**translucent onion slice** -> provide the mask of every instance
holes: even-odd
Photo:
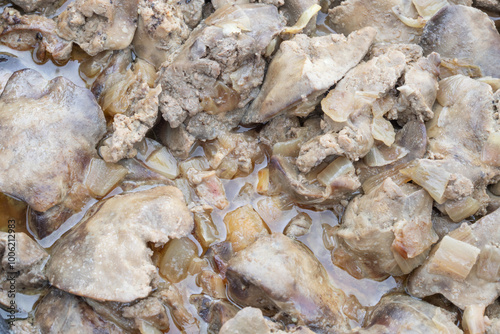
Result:
[[[390,177],[397,185],[401,185],[411,180],[410,177],[400,173],[400,170],[406,168],[411,165],[409,163],[405,163],[378,174],[377,174],[366,179],[362,186],[364,193],[367,194],[379,185],[386,179]]]
[[[267,194],[269,187],[269,168],[265,168],[258,171],[258,177],[257,192],[260,194]]]
[[[499,182],[495,184],[490,186],[489,189],[489,190],[492,194],[496,196],[500,196],[500,182]]]
[[[500,89],[500,80],[499,78],[495,78],[488,76],[486,77],[482,77],[477,79],[477,80],[488,84],[492,87],[494,93],[495,92],[499,89]]]
[[[419,163],[415,165],[401,170],[400,173],[411,178],[411,180],[419,185],[425,189],[437,203],[442,204],[446,201],[444,194],[450,178],[450,173],[441,168],[436,167],[431,165],[429,166],[425,166]]]
[[[475,263],[480,252],[480,249],[465,242],[454,239],[449,236],[445,236],[438,245],[436,251],[430,259],[429,264],[429,273],[444,275],[461,281],[467,277]]]
[[[304,138],[302,137],[298,137],[284,142],[279,142],[273,145],[272,152],[273,150],[273,155],[277,155],[291,157],[296,157],[299,155],[300,149],[301,144],[303,144]]]
[[[169,241],[161,253],[158,267],[162,276],[172,283],[177,283],[188,277],[188,272],[191,262],[197,255],[198,250],[196,244],[186,237],[178,239],[173,239]]]
[[[182,174],[186,176],[187,175],[187,171],[191,168],[193,168],[199,171],[204,171],[208,170],[210,166],[208,161],[206,157],[202,156],[203,157],[194,157],[186,160],[179,163],[179,169]]]
[[[484,146],[483,146],[481,158],[483,162],[487,163],[496,167],[500,167],[500,132],[495,132],[490,134]]]
[[[477,274],[478,277],[488,281],[495,282],[499,280],[500,276],[500,249],[497,247],[491,245],[487,245],[482,249],[478,259]]]
[[[474,244],[477,240],[477,239],[472,230],[469,224],[463,223],[460,227],[452,231],[448,234],[451,238],[471,244]]]
[[[410,152],[404,148],[397,145],[393,145],[389,148],[385,147],[373,146],[367,155],[363,158],[366,165],[370,167],[376,167],[385,166],[394,162],[406,156]]]
[[[219,80],[215,85],[213,92],[210,96],[204,96],[201,101],[201,105],[205,111],[209,114],[216,114],[225,113],[232,110],[236,109],[240,101],[240,97],[238,93],[233,89],[221,82]]]
[[[372,122],[372,132],[373,138],[382,142],[387,146],[391,146],[395,140],[395,132],[391,122],[382,117],[375,117]]]
[[[423,263],[427,256],[428,252],[428,251],[422,253],[413,258],[405,258],[400,255],[397,251],[393,250],[392,252],[395,260],[403,273],[404,274],[408,274],[413,271],[413,270]]]
[[[84,183],[94,197],[103,197],[111,191],[115,186],[121,182],[128,172],[127,168],[113,163],[108,163],[101,159],[92,158],[89,169],[85,179]]]
[[[223,220],[227,229],[227,239],[232,245],[233,250],[237,252],[245,248],[256,240],[261,235],[269,234],[269,229],[257,212],[253,209],[251,205],[246,205],[226,214]]]
[[[321,6],[317,5],[319,4],[314,4],[306,9],[299,18],[297,22],[291,27],[287,27],[282,30],[283,35],[284,34],[296,34],[301,33],[303,29],[304,29],[312,18],[321,10]]]
[[[218,241],[219,236],[219,232],[211,217],[210,213],[204,212],[200,213],[195,213],[194,216],[195,227],[194,228],[194,233],[197,239],[201,244],[204,248],[208,248],[212,244]]]
[[[417,11],[422,18],[426,21],[430,19],[432,17],[441,9],[449,4],[447,0],[412,0],[413,4],[417,10]]]
[[[426,21],[421,17],[415,18],[417,19],[410,18],[404,15],[399,7],[400,6],[394,6],[392,9],[397,18],[406,25],[410,27],[419,29],[424,27],[426,23]]]
[[[449,217],[455,222],[459,222],[468,217],[469,217],[477,212],[481,206],[479,201],[471,197],[466,198],[458,201],[447,202],[445,205],[445,210]]]
[[[179,171],[177,161],[173,155],[164,147],[163,147],[153,152],[145,161],[146,166],[170,179],[175,179],[179,175]]]
[[[164,333],[149,323],[141,319],[138,319],[139,325],[138,327],[141,334],[161,334]]]
[[[329,186],[338,178],[347,174],[356,172],[352,162],[348,158],[344,157],[337,158],[331,163],[322,171],[317,175],[317,179],[321,184],[325,186]]]
[[[486,331],[486,326],[484,313],[485,313],[485,305],[470,305],[465,308],[462,319],[463,321],[463,328],[466,334],[484,334]]]

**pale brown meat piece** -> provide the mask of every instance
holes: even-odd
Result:
[[[26,69],[15,73],[11,76],[0,98],[0,121],[2,125],[0,133],[0,141],[2,148],[0,152],[0,190],[23,200],[35,211],[45,212],[57,205],[77,211],[89,195],[82,182],[91,159],[97,155],[95,148],[105,131],[105,120],[102,112],[91,93],[87,89],[78,87],[63,77],[59,77],[48,81],[34,70]],[[44,236],[58,227],[50,224],[39,231],[35,226],[35,232]]]
[[[111,322],[107,321],[101,317],[86,303],[81,298],[54,288],[42,299],[35,312],[35,323],[41,333],[46,334],[57,334],[61,333],[74,334],[91,334],[100,333],[119,334],[127,332]]]
[[[36,49],[36,57],[41,61],[47,60],[50,54],[55,61],[66,62],[70,57],[72,49],[72,42],[59,37],[56,33],[56,23],[51,19],[38,15],[21,15],[20,12],[10,7],[5,7],[0,19],[0,42],[14,49],[22,51]]]
[[[377,30],[376,42],[399,43],[417,43],[422,32],[422,29],[409,27],[398,18],[393,11],[393,7],[398,6],[401,8],[403,14],[409,17],[417,17],[417,12],[410,1],[394,0],[382,0],[378,1],[366,0],[345,0],[340,5],[329,10],[327,20],[327,24],[331,26],[334,31],[347,35],[354,31],[370,26]]]
[[[410,184],[397,185],[391,178],[387,178],[383,183],[365,195],[354,198],[349,204],[343,216],[342,223],[336,230],[334,234],[338,245],[332,253],[332,259],[334,263],[343,268],[356,278],[370,278],[379,280],[387,278],[389,275],[396,276],[407,274],[422,263],[432,244],[436,242],[438,238],[432,227],[431,215],[433,201],[425,190]]]
[[[9,234],[4,232],[0,232],[0,254],[1,258],[0,273],[0,303],[5,307],[9,308],[12,293],[31,291],[42,288],[47,285],[48,282],[43,269],[45,262],[48,256],[47,252],[25,233],[21,233]],[[15,289],[11,288],[13,277],[15,282]]]
[[[484,76],[500,77],[500,69],[498,65],[500,61],[500,35],[493,22],[486,13],[472,7],[460,6],[447,6],[439,11],[427,24],[424,30],[420,43],[424,50],[425,55],[434,52],[440,53],[441,57],[464,59],[472,62],[472,64],[479,66]]]
[[[274,6],[258,4],[247,4],[221,8],[199,25],[182,47],[172,63],[161,69],[159,81],[163,87],[160,97],[160,110],[172,128],[176,128],[186,121],[188,131],[196,137],[205,140],[213,139],[222,132],[216,129],[223,126],[224,131],[228,131],[226,123],[230,123],[232,127],[236,126],[241,118],[243,109],[255,96],[264,76],[265,62],[263,55],[267,46],[282,28],[279,14]],[[235,113],[234,121],[227,121],[228,114]],[[189,123],[189,118],[198,116],[197,122]],[[210,128],[204,125],[210,123]]]
[[[496,298],[500,295],[500,271],[492,275],[483,275],[484,266],[493,266],[500,267],[500,256],[494,257],[486,256],[481,260],[486,251],[492,251],[500,254],[498,247],[500,240],[500,228],[498,222],[500,215],[500,210],[497,210],[492,213],[484,217],[472,225],[463,224],[459,229],[453,231],[448,234],[447,238],[456,238],[462,242],[478,248],[481,252],[466,277],[467,278],[461,279],[438,272],[432,269],[432,263],[436,255],[436,251],[440,244],[437,244],[429,257],[422,266],[415,270],[410,277],[408,283],[408,291],[413,295],[420,298],[440,293],[454,304],[462,309],[468,306],[475,305],[488,305],[494,302]]]
[[[345,296],[343,292],[332,285],[326,272],[322,265],[304,245],[279,233],[275,233],[269,236],[262,236],[255,242],[239,252],[230,260],[226,275],[229,282],[229,292],[232,299],[241,305],[256,307],[262,309],[267,316],[273,316],[279,312],[285,323],[292,322],[301,325],[306,325],[317,333],[325,333],[333,331],[346,331],[349,326],[342,311],[345,301]]]
[[[138,5],[139,11],[138,27],[133,41],[134,51],[141,58],[149,62],[158,68],[166,61],[171,62],[176,53],[181,46],[188,38],[193,28],[200,22],[202,15],[203,0],[182,1],[166,0],[140,0]]]
[[[281,43],[280,48],[270,64],[266,73],[266,77],[259,94],[250,106],[243,119],[244,123],[263,123],[280,114],[284,114],[300,116],[306,116],[312,112],[323,96],[323,94],[363,59],[370,47],[376,34],[375,30],[371,28],[365,28],[346,37],[333,34],[325,36],[310,38],[302,34],[297,35],[290,40]]]
[[[475,0],[474,2],[474,6],[483,10],[491,11],[496,13],[500,13],[500,1],[498,0]]]
[[[382,298],[371,312],[366,320],[367,325],[365,329],[358,330],[353,333],[360,334],[376,334],[397,333],[402,334],[419,333],[440,334],[444,333],[453,334],[462,334],[463,332],[457,327],[456,322],[457,315],[453,313],[423,301],[418,300],[405,295],[389,295]]]
[[[118,50],[123,49],[130,45],[134,36],[137,24],[138,8],[138,0],[76,0],[70,3],[64,11],[57,16],[57,34],[64,39],[75,42],[86,52],[93,57],[104,50]]]
[[[52,5],[57,5],[58,0],[11,0],[11,2],[20,7],[25,11],[23,12],[32,12],[37,10],[41,10],[42,11],[51,6]]]
[[[97,204],[89,211],[84,219],[54,245],[52,255],[47,265],[47,275],[52,285],[69,292],[98,300],[109,301],[130,302],[138,298],[145,298],[152,290],[152,282],[157,276],[157,271],[151,260],[152,250],[148,248],[148,241],[159,247],[171,239],[188,235],[193,227],[193,219],[187,208],[181,192],[176,187],[160,186],[152,189],[119,195]]]
[[[371,110],[377,99],[381,99],[395,86],[405,67],[405,55],[398,51],[390,51],[390,52],[374,58],[353,68],[321,102],[322,108],[325,113],[325,119],[332,129],[310,140],[301,147],[299,156],[297,160],[297,165],[300,171],[306,173],[319,164],[326,158],[333,155],[343,155],[355,161],[367,154],[373,145],[374,139],[372,128],[373,115]],[[388,122],[379,115],[378,120],[387,124]]]

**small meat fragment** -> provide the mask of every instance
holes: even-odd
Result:
[[[198,311],[199,316],[208,324],[208,333],[219,333],[222,325],[232,318],[238,313],[239,309],[233,304],[226,300],[212,299],[205,295],[192,295],[190,298],[190,302],[195,305]]]
[[[310,231],[312,224],[312,219],[307,213],[301,212],[291,219],[285,228],[283,233],[289,237],[296,238],[302,236],[306,234]]]
[[[345,301],[344,293],[331,284],[328,275],[322,265],[304,245],[281,234],[276,233],[269,236],[264,236],[243,250],[239,252],[230,260],[226,275],[229,282],[229,292],[232,299],[241,305],[261,308],[266,316],[272,316],[278,314],[285,324],[290,323],[307,326],[318,333],[342,332],[348,330],[349,326],[342,311]]]
[[[422,28],[417,28],[411,27],[401,21],[392,9],[397,5],[402,15],[411,18],[415,18],[419,15],[416,9],[410,1],[396,0],[381,0],[377,1],[367,0],[345,0],[340,5],[329,10],[327,19],[327,23],[334,31],[347,35],[355,31],[365,27],[374,27],[377,31],[376,42],[399,43],[417,43],[422,32]]]
[[[197,120],[187,126],[187,130],[197,138],[204,140],[214,139],[222,132],[229,130],[228,126],[234,127],[239,123],[245,106],[255,97],[263,80],[266,63],[263,56],[269,43],[280,32],[282,25],[276,7],[262,4],[244,4],[224,7],[218,10],[197,27],[179,51],[173,62],[160,70],[159,82],[162,86],[162,92],[160,96],[160,110],[172,128],[176,128],[193,117],[197,116]],[[230,121],[227,119],[230,113],[234,113],[234,119]],[[215,131],[219,127],[224,127],[223,131]]]
[[[112,1],[104,0],[74,0],[57,18],[57,34],[64,39],[75,42],[87,53],[92,56],[96,55],[100,52],[107,50],[118,50],[123,49],[131,44],[136,29],[137,23],[138,0],[116,0]]]
[[[102,318],[81,298],[57,289],[51,289],[49,293],[43,298],[37,307],[35,314],[35,323],[41,333],[48,334],[64,333],[71,334],[87,334],[102,333],[117,334],[128,333],[113,323]]]
[[[397,185],[389,177],[378,187],[372,190],[368,194],[356,197],[349,204],[342,219],[342,223],[335,232],[337,247],[332,254],[333,262],[346,270],[356,278],[384,279],[390,275],[397,276],[409,273],[423,262],[432,244],[436,242],[438,238],[432,227],[431,214],[433,201],[426,191],[410,184]]]
[[[158,116],[158,97],[162,89],[159,85],[154,88],[154,82],[156,78],[156,72],[153,66],[142,60],[138,59],[128,69],[132,62],[132,58],[130,48],[113,54],[108,65],[95,81],[92,86],[92,90],[103,110],[106,114],[113,117],[113,123],[111,133],[103,142],[99,150],[100,154],[106,162],[116,162],[122,159],[135,157],[137,153],[136,144],[143,140],[146,134],[156,123]]]
[[[423,301],[418,300],[405,295],[389,295],[382,298],[380,301],[370,313],[366,321],[367,325],[366,328],[356,331],[352,334],[374,334],[397,333],[419,333],[440,334],[444,333],[453,334],[460,334],[463,332],[455,325],[456,321],[457,315],[446,310]]]
[[[25,11],[23,12],[32,12],[37,10],[42,11],[52,5],[57,5],[58,1],[56,0],[11,0],[11,2],[20,7]]]
[[[408,289],[411,294],[420,298],[440,293],[454,304],[462,309],[475,305],[490,305],[500,294],[500,277],[499,266],[500,256],[492,256],[491,251],[497,249],[500,238],[500,229],[498,222],[500,215],[500,210],[497,210],[469,226],[463,223],[462,227],[451,232],[437,245],[423,265],[413,272],[408,281]],[[445,238],[456,241],[456,245],[440,251]],[[464,252],[464,247],[459,246],[465,242],[469,248],[479,250],[479,256],[474,257],[474,253],[469,251]],[[443,252],[448,252],[446,256],[453,260],[440,261],[436,256],[444,257]],[[476,258],[471,265],[467,259]],[[436,270],[436,265],[440,266],[440,271]],[[460,272],[465,274],[459,276]],[[485,271],[489,274],[484,275]]]
[[[89,196],[83,183],[86,171],[92,158],[97,156],[95,148],[105,131],[105,121],[103,113],[88,89],[78,87],[63,77],[59,77],[48,81],[34,70],[26,69],[15,73],[11,76],[0,98],[0,146],[0,190],[24,201],[35,211],[42,213],[58,205],[71,210],[78,210]],[[40,229],[35,226],[34,230],[43,238],[58,227],[57,223],[51,222]]]
[[[343,155],[354,161],[366,155],[374,144],[374,139],[382,140],[389,147],[395,139],[387,138],[394,130],[391,124],[380,115],[373,111],[374,105],[386,95],[395,86],[397,81],[402,74],[406,64],[404,54],[398,51],[393,51],[372,59],[353,68],[321,102],[322,108],[325,114],[325,121],[330,124],[329,129],[325,133],[310,140],[301,147],[299,156],[297,160],[297,166],[301,172],[306,173],[319,164],[326,158],[332,155]]]
[[[56,33],[56,23],[51,19],[38,15],[21,15],[20,12],[10,7],[5,7],[0,19],[0,42],[14,49],[22,51],[36,49],[36,57],[41,61],[47,60],[50,54],[55,61],[62,62],[69,60],[72,49],[72,42],[59,37]]]
[[[190,168],[187,173],[187,178],[191,185],[195,190],[197,194],[200,198],[202,202],[215,207],[221,210],[227,207],[229,203],[226,197],[224,186],[221,181],[217,176],[215,171],[199,171],[193,168]]]
[[[176,187],[160,186],[152,189],[115,196],[97,204],[91,209],[84,219],[67,234],[56,242],[53,248],[52,256],[47,265],[46,273],[52,285],[74,294],[100,300],[109,301],[130,302],[138,298],[145,298],[152,290],[152,282],[157,276],[157,271],[151,260],[152,251],[147,246],[148,241],[159,247],[172,238],[178,238],[188,235],[193,227],[193,220],[185,204],[182,193]]]
[[[48,284],[43,268],[48,255],[46,251],[42,248],[32,239],[26,234],[22,232],[15,234],[15,239],[12,239],[12,235],[4,232],[0,232],[0,254],[1,258],[0,273],[0,303],[5,307],[9,308],[12,291],[20,292],[42,288]],[[15,285],[15,289],[10,288],[13,281]]]
[[[500,35],[493,22],[486,13],[472,7],[460,6],[447,6],[440,10],[427,24],[424,30],[420,43],[424,50],[425,55],[434,52],[440,53],[441,57],[464,59],[471,61],[475,65],[479,66],[484,76],[500,77],[500,69],[498,65],[500,61]]]
[[[183,43],[187,40],[192,30],[200,21],[202,17],[202,8],[205,1],[199,0],[185,1],[165,0],[139,0],[139,14],[138,27],[133,42],[134,50],[138,57],[149,62],[158,68],[166,61],[171,62],[176,53]]]
[[[313,111],[325,92],[344,76],[347,72],[361,61],[368,51],[376,34],[375,30],[371,28],[366,28],[350,34],[347,38],[342,35],[336,34],[319,37],[310,38],[305,35],[300,34],[289,40],[281,43],[280,49],[274,57],[266,73],[266,78],[259,94],[249,108],[243,120],[246,123],[263,123],[280,114],[284,114],[300,116],[306,116]]]

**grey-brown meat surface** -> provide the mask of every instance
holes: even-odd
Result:
[[[193,219],[184,201],[181,191],[172,186],[160,186],[148,190],[118,195],[96,205],[89,211],[84,219],[54,245],[52,256],[47,265],[47,275],[52,285],[71,293],[99,300],[109,301],[130,302],[138,298],[145,298],[152,290],[152,282],[157,276],[157,271],[151,260],[152,250],[148,248],[148,241],[159,247],[171,239],[188,235],[193,227]]]
[[[13,73],[0,97],[0,143],[2,147],[0,151],[0,190],[25,201],[34,211],[45,212],[57,205],[78,209],[82,201],[88,195],[83,183],[85,172],[92,158],[97,156],[95,147],[105,132],[105,122],[103,113],[89,90],[75,85],[63,77],[58,77],[49,81],[36,71],[28,69]]]
[[[302,244],[278,233],[267,236],[263,236],[243,250],[239,252],[230,260],[226,275],[229,281],[229,292],[234,301],[241,305],[256,307],[262,309],[265,315],[271,316],[278,313],[285,318],[285,322],[290,321],[306,325],[313,330],[319,333],[347,330],[349,326],[342,310],[345,300],[345,296],[343,292],[332,285],[324,268],[311,252]]]

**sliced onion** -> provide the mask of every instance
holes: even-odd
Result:
[[[265,168],[258,171],[258,177],[257,192],[260,194],[267,194],[269,187],[269,168]]]
[[[279,142],[273,145],[272,152],[273,150],[273,155],[277,155],[289,157],[297,157],[299,154],[301,145],[303,144],[305,138],[299,137],[286,141],[282,142]]]
[[[209,163],[206,157],[202,156],[203,157],[194,157],[186,160],[179,163],[179,169],[182,174],[182,175],[186,176],[189,169],[192,168],[196,169],[198,171],[205,171],[209,169]]]
[[[203,97],[201,101],[201,105],[205,111],[209,114],[216,114],[225,113],[232,110],[236,109],[240,101],[240,97],[238,93],[233,89],[221,82],[219,80],[215,85],[214,90],[210,96]]]
[[[490,134],[484,146],[483,146],[481,158],[483,162],[487,163],[496,167],[500,167],[500,132],[495,132]]]
[[[459,222],[468,217],[469,217],[477,212],[481,206],[479,201],[471,197],[466,198],[458,201],[447,202],[445,205],[445,210],[449,217],[455,222]]]
[[[391,146],[394,143],[396,134],[392,125],[389,121],[382,117],[375,117],[372,122],[372,132],[373,138],[382,142],[387,146]]]
[[[447,0],[412,0],[412,2],[420,16],[426,21],[430,19],[432,17],[441,9],[449,4]]]
[[[149,323],[144,320],[140,319],[140,321],[138,318],[140,324],[139,325],[138,327],[141,334],[161,334],[164,333]]]
[[[306,9],[299,18],[297,22],[291,27],[287,27],[282,30],[283,35],[284,34],[297,34],[302,32],[302,31],[307,25],[312,18],[321,10],[321,6],[317,5],[319,4],[314,4]]]
[[[465,333],[470,334],[484,334],[486,331],[486,326],[484,312],[485,314],[485,305],[470,305],[465,308],[462,319],[463,321],[463,326]]]
[[[477,239],[472,230],[469,224],[463,223],[460,227],[452,231],[448,234],[451,238],[471,244],[474,244],[477,240]]]
[[[395,260],[403,273],[404,274],[408,274],[423,263],[427,256],[428,252],[428,251],[422,253],[418,255],[413,258],[405,258],[400,255],[397,251],[393,250],[392,252]]]
[[[269,233],[269,229],[257,212],[253,209],[251,205],[246,205],[226,214],[227,215],[223,219],[227,229],[227,239],[232,245],[233,250],[237,252],[245,248],[256,240],[259,236],[264,235]]]
[[[389,148],[385,147],[373,146],[367,155],[363,158],[366,165],[370,167],[376,167],[385,166],[394,162],[406,156],[409,152],[407,149],[397,145],[393,145]]]
[[[419,29],[424,27],[426,23],[426,21],[421,17],[420,16],[416,19],[410,18],[404,15],[399,7],[400,6],[394,6],[392,9],[397,18],[406,25],[410,27]]]
[[[494,93],[495,92],[499,89],[500,89],[500,80],[499,78],[495,78],[488,76],[486,77],[482,77],[477,79],[477,80],[488,84],[492,87]]]
[[[168,242],[164,249],[162,251],[160,257],[159,266],[160,274],[169,281],[173,283],[178,283],[187,277],[190,265],[192,260],[197,257],[197,252],[198,252],[196,244],[188,238],[185,237],[180,239],[174,239]]]
[[[194,228],[194,233],[197,239],[201,244],[204,248],[208,248],[212,244],[218,241],[219,236],[219,232],[211,217],[210,213],[204,212],[200,213],[195,213],[194,216],[195,227]]]
[[[442,204],[446,201],[445,193],[451,174],[445,170],[445,169],[430,165],[424,165],[420,162],[415,165],[401,170],[400,173],[411,178],[416,183],[425,189],[437,203]]]
[[[348,158],[344,157],[338,157],[317,175],[317,179],[321,184],[325,186],[329,186],[338,178],[342,176],[346,175],[350,173],[354,173],[355,171],[353,164]]]
[[[170,179],[175,179],[179,175],[179,171],[177,161],[173,155],[164,147],[155,151],[147,158],[145,162],[146,166]]]
[[[401,173],[399,171],[411,165],[409,163],[405,163],[394,167],[388,170],[370,177],[366,179],[362,186],[364,193],[367,194],[379,185],[386,179],[390,177],[395,184],[401,185],[411,180],[411,178]]]
[[[109,193],[115,186],[121,182],[128,172],[127,168],[117,164],[108,163],[101,159],[92,158],[89,169],[84,182],[89,191],[96,197],[102,197]]]
[[[497,247],[491,245],[487,245],[482,249],[478,259],[477,274],[478,277],[491,282],[495,282],[499,280],[500,276],[500,249]]]
[[[462,280],[467,277],[475,263],[480,252],[480,249],[465,242],[457,240],[449,236],[445,236],[438,245],[436,251],[430,259],[429,264],[429,273],[444,275],[455,279]]]

